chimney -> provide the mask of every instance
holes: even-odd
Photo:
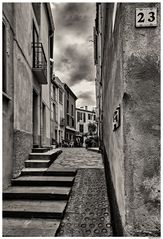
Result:
[[[87,108],[89,107],[85,106],[85,110],[87,110]]]

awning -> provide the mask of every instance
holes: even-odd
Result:
[[[66,129],[72,131],[76,132],[76,129],[75,128],[71,128],[67,126],[66,125]]]

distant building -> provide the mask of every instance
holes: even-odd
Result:
[[[84,107],[80,108],[76,108],[76,131],[83,135],[88,133],[88,125],[89,123],[93,123],[96,124],[96,113],[93,111],[87,110],[87,106],[86,105],[84,110]]]
[[[65,140],[70,141],[74,141],[75,137],[76,129],[76,102],[77,98],[76,96],[68,86],[67,84],[64,84],[65,93],[64,94],[64,105],[65,113],[64,111],[65,119]]]
[[[50,5],[49,3],[3,3],[3,31],[2,35],[3,41],[3,185],[5,189],[10,183],[13,176],[15,177],[19,175],[33,147],[50,146],[50,88],[52,73],[52,69],[50,61],[53,55],[53,41],[54,25]]]
[[[65,136],[65,124],[64,105],[64,85],[60,80],[58,77],[54,76],[52,80],[51,89],[51,136],[52,144],[53,144],[55,140],[58,144],[61,144],[62,140],[64,140]]]
[[[152,2],[148,3],[135,2],[137,3],[96,3],[96,16],[94,32],[96,77],[97,118],[99,126],[99,131],[106,175],[112,217],[114,233],[115,236],[160,237],[160,14],[160,3]]]

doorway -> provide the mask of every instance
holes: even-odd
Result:
[[[33,145],[38,145],[38,95],[34,89],[33,92]]]
[[[46,107],[44,103],[42,103],[42,131],[43,129],[42,134],[42,144],[45,145],[46,143]]]

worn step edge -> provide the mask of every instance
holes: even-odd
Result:
[[[25,162],[25,167],[28,168],[34,168],[32,167],[40,168],[44,168],[42,167],[47,168],[49,167],[51,163],[50,160],[38,160],[40,161],[34,160],[28,160],[26,161]]]
[[[70,193],[66,194],[61,194],[53,193],[55,194],[48,193],[44,194],[46,193],[27,193],[29,192],[25,193],[26,192],[22,193],[3,193],[3,200],[14,199],[14,200],[18,199],[18,200],[22,199],[39,200],[39,199],[42,200],[68,200],[70,195]]]
[[[28,176],[26,175],[35,176],[42,176],[48,168],[46,167],[44,168],[23,168],[21,172],[21,176]]]
[[[58,180],[60,179],[52,180],[47,180],[49,181],[42,179],[44,180],[40,180],[34,179],[32,181],[31,177],[30,180],[22,180],[24,179],[20,180],[14,179],[11,180],[11,184],[14,186],[60,186],[71,187],[73,185],[74,179],[74,178],[70,181],[66,181],[66,179],[61,181]]]
[[[44,173],[45,176],[75,176],[77,172],[77,169],[66,169],[62,168],[50,169],[51,168],[47,169]]]
[[[42,201],[39,200],[38,203],[33,201],[26,202],[28,201],[26,200],[21,200],[17,201],[9,200],[5,200],[3,204],[3,217],[7,217],[24,218],[28,218],[32,217],[37,218],[50,218],[59,219],[63,218],[64,213],[67,205],[67,201],[66,200],[53,202],[47,201],[46,202]],[[41,202],[41,204],[39,205],[37,204]],[[12,204],[12,208],[11,206]]]
[[[3,210],[3,217],[7,217],[20,218],[32,218],[30,217],[37,218],[47,218],[62,219],[64,214],[65,209],[62,213],[58,212],[40,212],[32,211],[34,212],[30,211],[11,211]]]
[[[68,200],[71,191],[71,187],[41,187],[43,188],[35,187],[13,187],[13,186],[3,192],[3,200],[12,199],[17,199],[17,200],[22,199],[26,199],[39,200],[37,199],[44,200]]]
[[[17,218],[4,218],[3,221],[3,237],[41,237],[45,236],[48,237],[52,237],[56,235],[60,225],[61,221],[57,219],[38,219],[40,218],[34,219],[29,219],[27,224],[27,219]]]

